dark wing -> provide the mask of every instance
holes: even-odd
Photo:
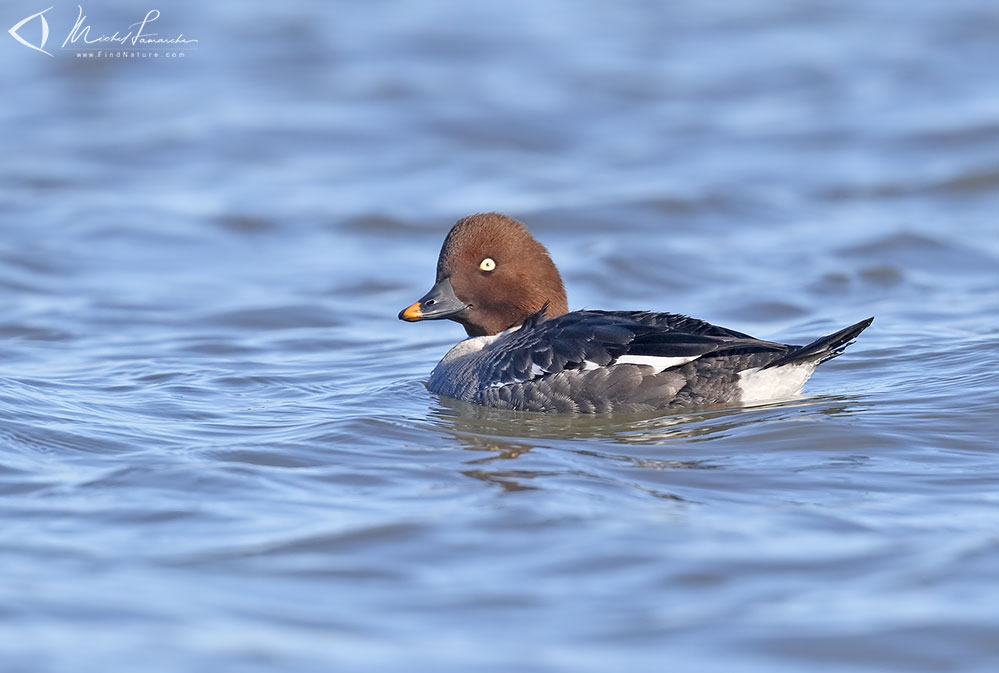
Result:
[[[482,364],[484,379],[495,385],[528,381],[563,371],[627,363],[648,365],[659,371],[684,364],[699,358],[756,353],[772,353],[775,358],[787,352],[790,346],[755,339],[747,335],[677,314],[638,312],[576,311],[545,321],[542,311],[528,319],[521,328],[501,337],[487,347],[488,356]]]
[[[748,339],[755,339],[750,335],[709,323],[705,321],[680,314],[651,312],[645,311],[583,311],[582,313],[621,317],[630,319],[648,326],[691,334]]]

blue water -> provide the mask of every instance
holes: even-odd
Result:
[[[48,12],[50,58],[0,33],[0,574],[0,657],[3,673],[175,671],[994,671],[999,655],[999,352],[999,7],[983,2],[435,2],[181,2],[160,5],[159,32],[199,39],[182,59],[80,58],[60,47],[79,10],[63,2]],[[454,323],[403,324],[395,314],[430,288],[440,242],[455,218],[489,209],[521,218],[554,255],[575,308],[654,309],[686,313],[762,337],[798,343],[875,314],[876,322],[845,355],[821,368],[798,401],[748,409],[592,418],[494,412],[438,399],[422,386],[435,362],[464,332]],[[124,30],[153,6],[98,0],[83,7],[95,34]],[[45,7],[16,0],[0,8],[3,29]]]

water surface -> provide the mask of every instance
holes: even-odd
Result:
[[[755,0],[741,3],[169,3],[162,26],[202,40],[184,61],[88,61],[33,52],[2,35],[0,177],[0,642],[5,671],[587,671],[630,670],[851,671],[991,671],[999,654],[999,324],[999,86],[999,14],[985,2],[805,3]],[[799,343],[875,314],[876,322],[845,355],[821,368],[800,400],[761,407],[614,417],[570,417],[496,412],[437,399],[422,386],[432,366],[463,333],[454,323],[403,324],[395,314],[430,288],[439,244],[455,218],[489,209],[523,219],[560,264],[573,308],[656,309],[687,313],[765,338]],[[85,8],[96,27],[136,22],[135,4],[102,0]],[[42,8],[19,0],[1,12],[5,27]],[[76,18],[74,5],[50,11],[53,38]]]

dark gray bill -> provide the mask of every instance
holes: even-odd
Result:
[[[417,321],[450,318],[457,316],[469,307],[456,297],[450,282],[448,278],[443,278],[435,284],[431,290],[418,301],[400,312],[398,316],[400,320],[413,322]]]

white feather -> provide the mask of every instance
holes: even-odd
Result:
[[[616,360],[616,364],[631,364],[652,366],[656,374],[666,369],[684,364],[697,359],[699,355],[679,357],[645,356],[636,355],[623,355]]]
[[[497,339],[500,335],[473,337],[460,341],[442,358],[441,363],[447,362],[462,356],[477,352],[483,349]]]
[[[770,401],[794,397],[800,392],[804,384],[814,371],[816,366],[815,362],[780,366],[768,369],[755,368],[744,370],[739,373],[738,385],[741,392],[741,403],[748,403]]]

